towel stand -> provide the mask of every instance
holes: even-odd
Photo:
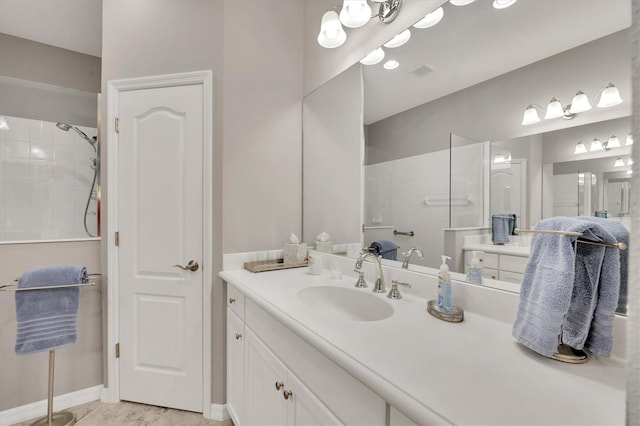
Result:
[[[54,375],[55,359],[55,350],[49,350],[48,381],[47,415],[37,420],[30,425],[35,426],[70,426],[75,424],[75,417],[72,413],[67,411],[53,412]],[[97,285],[95,281],[84,283],[79,283],[45,286],[41,286],[22,288],[17,288],[16,284],[4,285],[0,285],[0,291],[17,291],[44,290],[62,288],[94,286]],[[92,274],[88,277],[99,277],[101,274]]]
[[[524,233],[553,234],[558,235],[574,236],[579,237],[583,236],[584,234],[580,232],[567,231],[555,230],[543,230],[521,229],[517,228],[513,231],[517,234]],[[613,244],[609,243],[598,242],[586,240],[577,239],[576,242],[587,244],[609,247],[616,248],[620,250],[626,250],[628,245],[622,242]]]

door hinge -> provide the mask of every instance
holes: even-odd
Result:
[[[118,246],[119,246],[119,233],[117,230],[115,233],[115,245]]]
[[[120,122],[118,117],[116,117],[115,120],[115,129],[116,133],[120,133]]]
[[[121,344],[117,343],[115,345],[115,357],[118,358],[120,357],[120,345]]]

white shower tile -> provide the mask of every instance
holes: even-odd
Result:
[[[30,156],[30,145],[28,141],[23,141],[15,139],[10,139],[2,142],[2,156],[5,158],[23,158],[28,159]]]
[[[43,143],[32,142],[30,145],[30,158],[33,160],[47,160],[51,161],[53,158],[53,147],[51,144]]]

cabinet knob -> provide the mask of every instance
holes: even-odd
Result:
[[[275,384],[275,389],[279,391],[284,385],[284,383],[280,381],[276,381]]]
[[[236,333],[235,336],[236,340],[238,340],[242,338],[242,334],[238,333]]]
[[[285,400],[287,400],[291,397],[293,396],[293,392],[288,390],[284,390],[283,392],[283,396]]]
[[[231,304],[235,303],[236,299],[234,298],[230,298],[229,300],[229,304]]]

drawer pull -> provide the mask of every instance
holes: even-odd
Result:
[[[288,390],[284,390],[283,392],[283,396],[285,400],[288,400],[291,396],[292,398],[293,392]]]
[[[280,381],[276,381],[275,384],[275,389],[279,391],[284,385],[284,383]]]
[[[229,300],[229,304],[232,304],[236,302],[236,299],[234,298],[230,298]]]
[[[238,333],[236,333],[235,336],[236,340],[240,340],[242,338],[242,334]]]

